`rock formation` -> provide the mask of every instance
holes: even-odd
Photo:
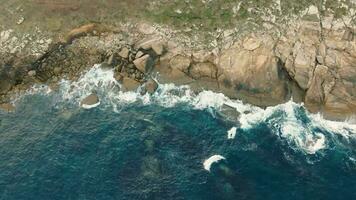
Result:
[[[302,102],[312,112],[321,112],[330,119],[344,119],[356,114],[356,47],[354,18],[350,17],[340,19],[329,13],[321,15],[318,8],[311,6],[302,18],[290,20],[288,26],[271,31],[258,31],[245,34],[237,38],[232,38],[230,32],[226,31],[219,35],[214,43],[215,48],[192,48],[184,43],[174,31],[161,28],[140,22],[133,26],[121,26],[115,27],[96,23],[92,23],[75,28],[65,35],[63,40],[51,41],[36,54],[27,52],[26,46],[15,53],[8,51],[2,51],[0,65],[0,103],[6,103],[10,98],[12,93],[24,90],[34,83],[38,82],[51,84],[62,78],[74,80],[87,68],[97,63],[102,63],[115,70],[115,78],[122,83],[124,90],[130,91],[135,90],[144,83],[146,91],[151,94],[157,89],[157,83],[151,79],[153,75],[159,74],[158,79],[161,83],[170,82],[178,84],[186,84],[197,90],[207,89],[223,93],[232,98],[237,98],[249,103],[264,107],[278,104],[291,100]],[[8,49],[11,37],[9,32],[1,32],[2,49]]]

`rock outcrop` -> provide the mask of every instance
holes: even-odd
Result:
[[[330,119],[344,119],[356,114],[356,55],[355,28],[352,24],[325,16],[317,15],[317,20],[296,20],[278,34],[265,32],[255,32],[236,39],[231,39],[231,33],[221,34],[229,39],[219,39],[226,42],[210,50],[204,49],[193,49],[182,44],[147,24],[139,24],[131,29],[126,27],[114,28],[98,24],[88,24],[75,29],[66,34],[64,41],[59,41],[48,46],[47,51],[40,56],[20,54],[15,54],[19,57],[2,55],[0,74],[0,102],[6,103],[12,93],[26,89],[35,82],[46,83],[53,83],[63,77],[74,81],[86,68],[101,62],[103,67],[113,68],[115,72],[115,79],[122,83],[124,91],[135,91],[142,85],[142,89],[151,94],[157,90],[157,84],[151,77],[157,75],[160,82],[172,82],[178,84],[186,84],[197,90],[207,89],[223,93],[232,98],[237,98],[249,103],[264,107],[278,104],[291,100],[302,102],[312,112],[322,112]]]

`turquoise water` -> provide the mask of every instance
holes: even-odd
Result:
[[[114,98],[110,92],[115,91],[111,85],[102,80],[98,94],[102,101],[98,107],[87,110],[79,107],[77,101],[82,93],[99,85],[75,83],[76,87],[82,87],[81,93],[65,91],[48,93],[39,92],[17,99],[17,110],[13,113],[0,113],[0,199],[8,200],[13,199],[356,199],[356,150],[355,127],[347,124],[327,121],[307,113],[302,106],[291,102],[265,110],[247,106],[235,101],[238,109],[251,109],[234,122],[223,117],[219,109],[222,99],[226,101],[223,95],[207,92],[188,98],[186,90],[178,89],[167,90],[162,86],[155,97],[142,98],[133,93],[122,93]],[[212,164],[209,171],[205,169],[203,163],[213,155],[221,155],[223,159]],[[236,136],[228,140],[228,131],[233,127],[237,127]]]

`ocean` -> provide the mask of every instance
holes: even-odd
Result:
[[[206,91],[195,93],[186,86],[176,86],[172,84],[160,84],[158,90],[152,95],[141,95],[137,92],[120,92],[120,84],[115,81],[112,70],[104,70],[96,65],[75,82],[61,80],[58,90],[52,91],[48,86],[36,85],[24,95],[15,97],[16,111],[11,113],[0,112],[0,199],[8,200],[17,199],[62,199],[187,199],[191,200],[224,199],[257,199],[270,200],[280,199],[289,200],[304,199],[356,199],[356,126],[348,122],[334,122],[323,119],[321,115],[308,113],[304,106],[291,101],[280,105],[263,109],[228,98],[222,94]],[[80,107],[80,100],[95,90],[100,99],[100,104],[94,108],[86,109]],[[228,118],[220,111],[225,104],[241,113],[238,118]]]

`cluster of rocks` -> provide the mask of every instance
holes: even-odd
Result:
[[[278,37],[265,33],[255,33],[234,41],[231,45],[225,48],[217,48],[210,50],[195,50],[186,47],[163,36],[152,27],[146,24],[140,24],[137,29],[128,31],[136,34],[128,34],[105,27],[94,24],[85,25],[71,31],[64,40],[50,46],[48,51],[34,61],[30,58],[22,59],[13,58],[13,62],[2,62],[0,85],[1,102],[6,103],[7,98],[3,97],[16,88],[24,88],[34,82],[55,83],[61,77],[74,80],[86,69],[98,63],[102,63],[102,67],[113,68],[115,72],[115,78],[120,82],[126,91],[136,90],[139,86],[144,85],[142,93],[153,93],[157,88],[157,83],[152,79],[152,75],[159,74],[159,81],[164,83],[187,84],[197,91],[207,89],[223,93],[232,98],[237,98],[249,103],[260,106],[271,106],[291,100],[304,103],[311,112],[322,112],[330,118],[337,119],[342,119],[356,113],[356,65],[355,28],[334,23],[329,26],[327,22],[300,21],[289,28],[285,34]]]

